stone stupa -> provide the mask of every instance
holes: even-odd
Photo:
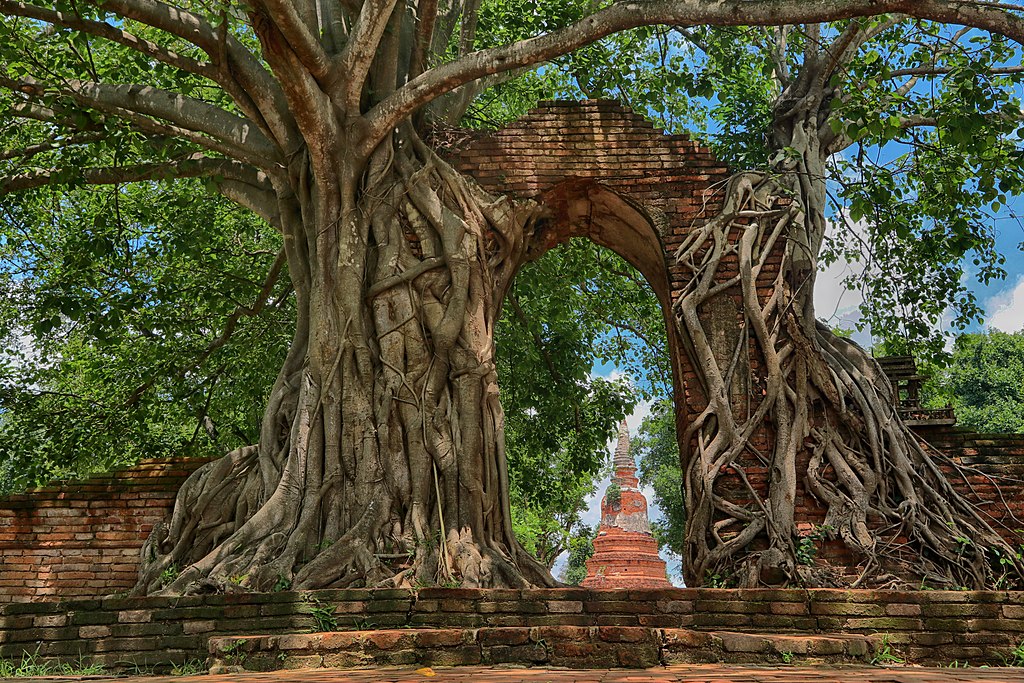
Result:
[[[586,563],[587,575],[582,583],[583,587],[606,589],[652,588],[671,587],[664,562],[658,554],[658,545],[651,532],[647,512],[648,504],[639,487],[635,464],[629,453],[629,438],[627,426],[624,420],[620,426],[617,446],[614,454],[611,484],[601,502],[601,520],[597,536],[594,541],[595,553]]]

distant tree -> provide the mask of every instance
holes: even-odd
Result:
[[[995,433],[1024,433],[1024,330],[1010,334],[999,331],[982,333],[968,333],[958,337],[948,366],[937,371],[924,387],[925,401],[929,407],[954,406],[958,425],[980,432]]]

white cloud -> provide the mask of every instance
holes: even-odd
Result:
[[[844,281],[851,275],[859,276],[863,271],[863,264],[841,260],[829,265],[818,273],[815,284],[815,308],[818,316],[832,325],[853,326],[860,318],[859,306],[864,301],[860,289],[848,290]]]
[[[852,277],[856,279],[863,275],[865,267],[860,258],[850,261],[841,258],[819,271],[815,283],[814,299],[816,315],[830,326],[844,329],[855,330],[862,317],[859,309],[864,300],[860,288],[848,289],[844,283]],[[853,340],[868,347],[871,343],[870,330],[866,329],[861,332],[854,331]],[[863,221],[854,223],[846,219],[847,228],[856,234],[863,235],[866,227]],[[836,236],[841,228],[834,221],[830,226],[830,234]]]
[[[1024,274],[1018,278],[1015,285],[988,299],[986,303],[986,309],[989,313],[989,318],[987,322],[988,327],[1011,333],[1024,329]]]

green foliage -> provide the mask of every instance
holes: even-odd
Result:
[[[820,542],[826,539],[833,529],[828,525],[817,525],[808,534],[800,536],[797,546],[795,556],[798,563],[805,566],[810,566],[814,564],[814,560],[818,553]]]
[[[259,314],[240,318],[229,343],[215,346],[237,306],[250,307],[258,297],[265,276],[280,247],[279,237],[261,221],[202,191],[196,182],[186,181],[169,187],[147,184],[109,189],[48,190],[7,196],[0,212],[0,280],[9,283],[9,296],[0,308],[0,340],[8,351],[0,354],[0,469],[7,475],[0,486],[12,489],[132,463],[144,457],[213,455],[256,440],[266,393],[282,361],[294,323],[285,276],[272,290],[271,303]]]
[[[303,599],[306,604],[305,610],[312,618],[314,624],[310,631],[314,632],[332,632],[338,630],[338,623],[334,606],[322,602],[315,598],[308,596],[304,596]]]
[[[685,536],[686,511],[682,494],[682,478],[675,424],[675,411],[671,400],[665,400],[653,405],[650,415],[645,418],[636,437],[631,440],[631,450],[638,464],[638,474],[642,483],[654,490],[654,502],[662,512],[662,519],[652,523],[652,529],[660,547],[678,556],[682,554]]]
[[[1024,433],[1024,330],[1011,334],[998,331],[991,332],[962,334],[957,338],[947,367],[939,368],[932,366],[926,369],[932,376],[922,389],[925,406],[936,408],[952,405],[959,425],[978,432],[999,433]]]
[[[173,665],[170,672],[172,676],[195,676],[205,673],[207,669],[205,662],[197,659],[190,659],[182,663]]]
[[[1024,667],[1024,641],[1021,641],[1010,653],[1007,662],[1007,666]]]
[[[730,573],[709,573],[704,577],[703,588],[723,589],[733,587],[734,583],[734,576]]]
[[[167,586],[174,582],[178,577],[180,573],[180,569],[176,564],[172,564],[164,569],[161,573],[160,580],[162,586]]]
[[[496,331],[499,379],[504,410],[514,531],[522,544],[550,567],[568,545],[607,458],[606,446],[637,397],[668,393],[663,378],[671,376],[664,353],[665,327],[658,302],[642,277],[620,258],[589,242],[574,239],[524,267],[513,284]],[[636,378],[651,378],[631,383],[623,379],[606,379],[592,374],[597,364],[613,364]]]
[[[581,525],[569,544],[569,553],[566,567],[561,577],[562,582],[571,585],[580,585],[587,575],[586,561],[592,557],[595,552],[593,542],[596,535],[597,529]]]
[[[605,500],[608,505],[613,508],[617,508],[621,502],[621,488],[618,483],[613,481],[608,486],[605,493]]]
[[[834,103],[830,125],[855,143],[847,154],[834,156],[836,185],[835,206],[849,220],[837,220],[838,230],[825,247],[824,262],[854,255],[866,264],[866,271],[846,284],[863,290],[865,325],[923,360],[940,357],[949,331],[943,316],[951,316],[952,328],[962,330],[984,315],[968,285],[971,277],[984,284],[1005,276],[1005,256],[996,250],[994,214],[1020,193],[1024,179],[1024,156],[1019,147],[1020,77],[992,76],[992,70],[1016,58],[1014,46],[1001,37],[974,32],[954,49],[935,48],[951,38],[951,30],[937,23],[899,24],[880,34],[836,81],[844,87],[844,99]],[[933,61],[944,73],[906,91],[903,79],[892,75],[904,68]],[[935,125],[907,125],[914,120],[929,121]]]
[[[871,665],[880,666],[896,665],[905,663],[905,659],[901,655],[899,651],[891,644],[888,635],[883,635],[877,650],[874,653],[870,661]]]
[[[40,661],[38,649],[33,653],[23,652],[20,660],[6,659],[0,658],[0,679],[49,677],[58,676],[69,677],[92,676],[102,675],[106,668],[101,664],[93,663],[87,664],[81,656],[75,664],[59,662]]]

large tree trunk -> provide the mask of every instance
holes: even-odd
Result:
[[[1024,573],[1019,556],[964,497],[956,493],[934,460],[902,422],[893,405],[891,387],[873,359],[860,346],[836,336],[814,318],[814,277],[826,223],[825,158],[820,139],[830,109],[813,64],[806,64],[800,79],[779,98],[773,135],[776,152],[771,170],[738,174],[730,180],[722,213],[689,235],[677,253],[678,261],[692,270],[694,278],[675,305],[681,331],[708,405],[688,426],[680,438],[687,520],[684,566],[687,585],[699,585],[716,576],[738,585],[926,585],[975,588],[1018,585]],[[819,521],[821,535],[841,541],[861,563],[859,577],[808,565],[797,523],[797,492],[802,480],[806,495],[814,496],[827,511]],[[731,344],[716,343],[716,312],[737,287],[741,293],[736,306],[742,314]],[[723,491],[723,475],[738,479],[749,505]],[[779,267],[768,294],[757,289],[760,274]],[[751,483],[747,469],[767,470],[766,490]],[[755,437],[766,433],[771,451],[764,452]],[[747,354],[759,368],[745,378]],[[784,240],[782,264],[770,260]],[[729,275],[738,262],[738,276]]]
[[[292,348],[272,390],[257,447],[240,450],[197,471],[181,489],[170,524],[157,530],[146,546],[137,593],[180,592],[238,585],[250,589],[418,585],[517,586],[554,584],[548,571],[521,549],[511,530],[502,415],[495,370],[493,332],[505,292],[523,259],[538,207],[532,203],[492,197],[437,158],[408,127],[361,165],[345,159],[337,193],[313,184],[302,158],[293,163],[294,215],[286,223],[285,240],[300,315]]]

